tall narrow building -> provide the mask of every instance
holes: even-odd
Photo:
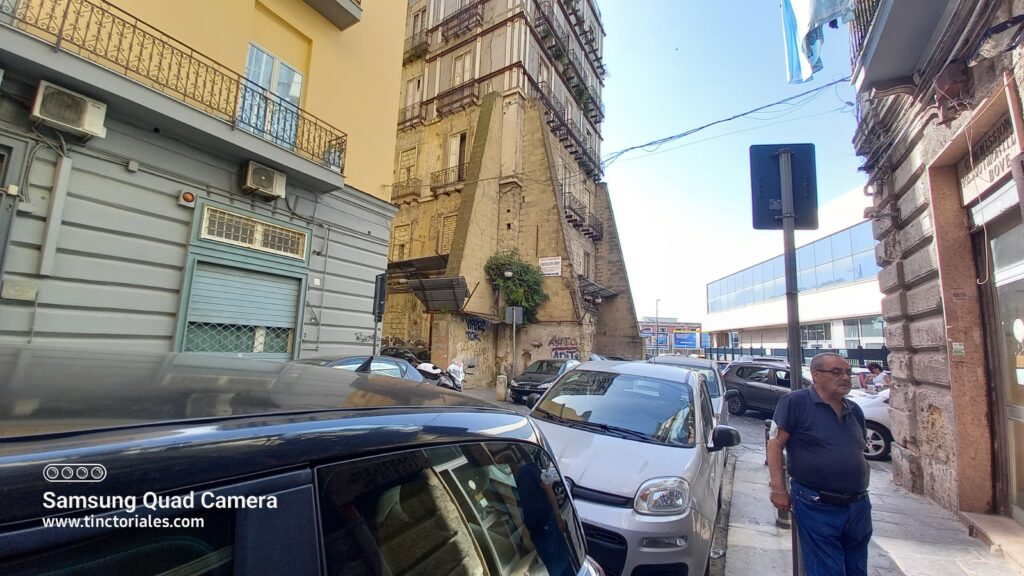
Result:
[[[605,117],[601,94],[606,71],[602,57],[604,32],[598,9],[592,0],[511,1],[505,0],[409,0],[392,202],[400,206],[392,228],[388,296],[383,332],[385,342],[428,346],[436,365],[458,360],[477,365],[474,381],[491,383],[495,374],[523,368],[534,358],[556,357],[587,359],[592,353],[638,357],[642,353],[634,308],[607,187],[600,180],[601,123]],[[514,350],[510,326],[504,325],[504,299],[483,268],[491,256],[515,251],[523,260],[542,269],[548,301],[538,309],[537,321],[517,328]]]

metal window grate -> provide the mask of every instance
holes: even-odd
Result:
[[[250,246],[254,243],[256,235],[256,223],[254,219],[244,217],[221,210],[208,207],[206,211],[206,223],[203,234],[207,237],[217,238]]]
[[[275,225],[264,223],[261,247],[268,250],[303,257],[305,250],[305,234],[298,231]]]
[[[188,322],[184,346],[184,352],[229,353],[251,353],[286,354],[291,352],[293,339],[294,329],[279,327],[247,326],[241,325],[195,322]]]
[[[273,224],[210,206],[205,206],[204,221],[201,237],[246,247],[251,249],[304,259],[307,239],[307,234],[301,231]]]

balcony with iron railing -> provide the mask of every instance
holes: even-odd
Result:
[[[405,130],[424,123],[425,117],[424,107],[421,102],[417,102],[400,110],[398,125],[400,130]]]
[[[547,82],[533,84],[531,80],[531,96],[541,101],[545,108],[545,120],[554,134],[578,162],[584,172],[590,176],[598,176],[602,172],[596,151],[585,139],[579,127],[574,120],[567,118],[565,109],[554,96]]]
[[[583,229],[583,233],[595,241],[603,240],[603,222],[592,212],[588,212],[587,222]]]
[[[588,99],[585,107],[587,115],[593,122],[598,123],[603,122],[605,116],[604,105],[600,98],[599,91],[595,86],[592,85],[587,88]]]
[[[563,213],[567,222],[576,228],[582,227],[586,222],[586,212],[584,204],[570,192],[563,192]]]
[[[562,58],[567,54],[568,48],[568,32],[564,30],[555,17],[550,0],[545,0],[539,4],[537,11],[537,18],[536,22],[538,34],[542,40],[552,59],[555,60]]]
[[[442,37],[446,42],[469,32],[475,27],[483,24],[483,1],[477,1],[458,10],[450,15],[442,21],[440,25]]]
[[[578,24],[582,23],[583,19],[581,0],[562,0],[568,16]]]
[[[392,194],[391,199],[392,203],[397,204],[411,202],[419,197],[422,186],[421,180],[413,178],[398,182],[392,186]]]
[[[564,61],[563,71],[570,89],[575,89],[581,87],[585,87],[589,82],[589,75],[583,67],[579,56],[574,49],[570,48]]]
[[[423,57],[429,52],[429,34],[424,30],[414,33],[414,34],[405,40],[405,46],[403,60],[403,65]]]
[[[436,98],[436,111],[439,116],[443,116],[466,108],[479,103],[479,83],[475,81],[470,81],[440,94]]]
[[[851,69],[857,68],[856,67],[861,55],[872,24],[874,22],[881,0],[855,0],[854,5],[854,14],[852,19],[849,24],[849,33],[851,53]]]
[[[431,180],[430,187],[432,192],[441,193],[457,189],[461,189],[464,184],[468,167],[468,163],[464,163],[459,165],[436,171],[431,174]]]
[[[239,128],[292,153],[339,173],[343,172],[347,148],[347,135],[289,101],[246,79],[240,74],[109,3],[86,0],[0,0],[0,26],[6,25],[52,45],[58,50],[78,56],[134,82],[161,93],[222,122]]]

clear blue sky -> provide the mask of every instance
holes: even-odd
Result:
[[[639,316],[654,316],[656,299],[661,299],[659,314],[697,322],[706,315],[705,286],[708,282],[782,252],[781,232],[752,231],[748,152],[750,144],[805,142],[816,144],[819,207],[865,184],[851,141],[856,125],[852,111],[829,113],[854,99],[854,90],[847,82],[826,90],[798,110],[795,106],[723,124],[663,146],[657,155],[637,150],[615,161],[606,172],[637,311]],[[806,84],[787,84],[780,6],[777,0],[598,0],[606,33],[604,56],[610,74],[603,93],[607,116],[602,128],[602,155],[680,132],[809,90],[851,73],[847,28],[826,29],[822,71]],[[821,214],[823,220],[838,217],[852,225],[860,215]]]

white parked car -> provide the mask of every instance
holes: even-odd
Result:
[[[724,448],[739,444],[739,432],[728,426],[717,426],[705,375],[674,366],[637,362],[604,362],[587,362],[562,375],[535,405],[530,415],[549,441],[582,520],[589,552],[610,575],[648,572],[702,575],[707,570],[725,460]]]
[[[871,395],[864,393],[857,395],[850,394],[848,398],[859,405],[864,413],[867,427],[867,436],[865,452],[865,457],[869,460],[885,460],[890,457],[893,438],[891,432],[889,413],[889,407],[890,389],[886,389],[876,395]]]

